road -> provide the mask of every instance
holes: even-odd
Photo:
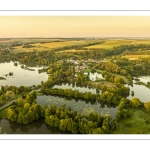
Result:
[[[14,100],[0,107],[0,111],[5,108],[9,106],[14,102],[17,102],[17,99]]]
[[[5,108],[11,105],[13,102],[17,102],[18,97],[17,99],[13,100],[10,102],[0,107],[0,111]],[[33,90],[35,91],[39,91],[41,89],[35,89],[37,90]],[[31,92],[32,92],[32,91],[31,90]]]

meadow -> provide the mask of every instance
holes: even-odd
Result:
[[[131,43],[135,40],[113,40],[109,39],[111,40],[106,40],[106,42],[104,42],[104,43],[91,46],[85,47],[88,48],[98,48],[111,49],[115,46],[124,45],[133,44]]]
[[[57,48],[67,46],[77,45],[81,45],[86,43],[88,43],[83,40],[79,41],[68,41],[54,42],[46,43],[40,44],[42,43],[30,44],[36,47],[43,47],[52,49],[53,48]]]
[[[111,39],[109,40],[109,39],[105,41],[107,42],[104,42],[104,43],[91,46],[85,47],[88,48],[98,48],[111,49],[115,46],[116,48],[116,46],[125,45],[129,45],[134,44],[132,45],[146,44],[150,44],[150,40],[136,40],[126,39],[128,40],[122,39]]]
[[[123,56],[122,57],[122,58],[126,58],[130,60],[134,60],[146,58],[150,58],[150,55],[125,55]]]
[[[144,112],[144,111],[136,109],[131,108],[127,108],[129,112],[131,115],[131,117],[125,119],[121,119],[118,123],[116,129],[111,133],[114,134],[150,134],[150,114]]]
[[[38,38],[27,38],[21,39],[18,38],[14,39],[0,39],[0,44],[3,43],[22,43],[22,45],[13,47],[14,48],[12,52],[14,53],[23,52],[42,51],[49,51],[53,49],[60,48],[62,48],[72,46],[82,46],[84,50],[80,49],[78,50],[78,49],[71,47],[73,48],[67,49],[67,53],[68,52],[72,52],[79,51],[85,51],[84,47],[90,50],[91,49],[111,49],[114,47],[122,45],[133,45],[146,44],[150,44],[150,40],[146,39],[142,40],[138,39],[104,39],[106,40],[98,39],[77,39],[53,38]],[[23,45],[26,43],[32,43],[31,46],[34,46],[30,48],[23,48]],[[87,44],[99,42],[103,41],[104,41],[104,43],[92,45],[93,46],[88,46],[85,44]],[[65,49],[62,49],[61,53],[62,52],[66,51]]]
[[[13,53],[14,51],[14,53],[23,52],[28,52],[36,50],[37,51],[49,51],[56,48],[60,48],[70,46],[81,45],[81,46],[85,44],[93,43],[93,39],[92,41],[78,40],[67,40],[63,41],[58,41],[60,42],[56,41],[58,42],[54,41],[51,41],[44,43],[45,42],[41,43],[43,41],[33,41],[36,43],[32,44],[29,44],[34,47],[30,48],[23,48],[23,46],[18,46],[14,47]]]

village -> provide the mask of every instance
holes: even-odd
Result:
[[[75,67],[75,72],[79,72],[85,69],[88,69],[87,63],[95,63],[106,62],[106,60],[96,60],[89,58],[86,60],[74,60],[70,59],[66,61],[72,63]]]

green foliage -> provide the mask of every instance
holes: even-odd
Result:
[[[142,105],[143,103],[137,98],[132,98],[131,102],[131,106],[134,108],[138,108],[144,106]]]
[[[44,117],[45,111],[45,110],[41,105],[37,104],[36,103],[35,101],[36,95],[34,91],[32,92],[28,94],[27,94],[25,99],[21,98],[18,98],[16,105],[13,107],[9,108],[8,113],[8,119],[12,120],[10,121],[15,121],[20,124],[27,124],[35,120],[37,120],[42,117]]]
[[[59,127],[60,130],[66,131],[70,131],[75,134],[79,133],[88,134],[95,134],[110,133],[110,126],[109,122],[111,118],[109,117],[111,116],[102,116],[93,111],[89,112],[89,114],[85,115],[80,114],[79,115],[77,111],[72,111],[68,108],[66,108],[63,106],[59,106],[57,107],[53,105],[51,105],[45,109],[45,123],[51,126],[52,127]]]
[[[150,102],[146,102],[148,103],[144,103],[144,107],[146,112],[150,113]]]

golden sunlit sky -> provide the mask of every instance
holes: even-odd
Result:
[[[150,16],[0,16],[0,38],[19,37],[150,37]]]

